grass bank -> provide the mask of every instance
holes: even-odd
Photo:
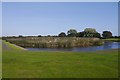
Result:
[[[7,44],[5,43],[10,49],[9,50],[3,49],[3,62],[2,67],[3,65],[3,78],[117,78],[118,76],[118,52],[117,50],[105,51],[87,52],[41,52],[27,51],[19,48],[15,48],[15,46],[8,43]]]
[[[120,38],[109,38],[107,39],[101,39],[104,41],[111,41],[116,42],[120,42]]]

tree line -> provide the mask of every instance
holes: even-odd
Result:
[[[108,31],[103,31],[102,36],[100,36],[102,35],[95,30],[97,29],[91,28],[85,28],[87,29],[83,29],[85,30],[81,32],[77,32],[77,30],[73,29],[68,30],[66,35],[65,32],[62,32],[57,36],[62,37],[90,37],[103,38],[109,38],[113,37],[112,34],[112,32]]]
[[[103,31],[102,36],[98,31],[97,33],[96,29],[92,28],[85,28],[84,31],[80,32],[77,32],[77,30],[73,29],[68,30],[67,33],[67,34],[64,32],[59,33],[58,36],[51,36],[54,37],[90,37],[103,38],[112,38],[113,37],[117,38],[120,36],[112,36],[112,32],[110,31]],[[40,35],[38,35],[38,37],[43,37]],[[50,37],[50,35],[46,36],[49,37]]]
[[[84,31],[80,32],[79,32],[75,29],[71,29],[67,31],[67,35],[65,32],[62,32],[55,36],[49,35],[45,36],[39,35],[37,37],[89,37],[102,38],[120,38],[120,36],[112,36],[112,32],[110,31],[103,31],[101,35],[100,33],[95,30],[97,29],[91,28],[85,28]],[[17,37],[35,37],[37,36],[26,36],[20,35]],[[11,36],[14,37],[16,36]]]

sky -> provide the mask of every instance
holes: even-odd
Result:
[[[0,38],[2,35],[2,3],[0,1]],[[0,45],[1,45],[1,44],[0,43]]]
[[[2,5],[2,36],[17,36],[19,35],[30,36],[45,35],[43,36],[50,35],[57,35],[61,32],[63,32],[68,33],[66,32],[70,29],[75,29],[79,32],[83,31],[86,28],[95,28],[98,32],[102,34],[102,32],[107,30],[112,32],[114,37],[115,36],[118,35],[118,3],[116,2],[3,2]]]
[[[120,0],[0,0],[3,2],[118,2]]]

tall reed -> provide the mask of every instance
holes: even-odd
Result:
[[[24,47],[28,47],[39,48],[63,48],[78,47],[82,47],[93,46],[102,45],[103,44],[103,40],[102,42],[99,38],[87,38],[73,37],[28,37],[24,38],[9,38],[11,39],[7,38],[9,39],[5,39],[11,43]]]

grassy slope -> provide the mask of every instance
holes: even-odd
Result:
[[[72,77],[89,78],[94,78],[92,77],[98,78],[103,77],[103,78],[107,77],[111,78],[116,77],[118,77],[118,53],[115,49],[112,53],[112,51],[101,51],[88,53],[82,52],[36,52],[20,50],[16,49],[15,46],[11,45],[8,42],[7,45],[12,48],[12,50],[3,50],[3,76],[4,78],[13,77],[11,78],[15,77],[20,78],[18,77],[26,78],[24,77],[35,78],[43,78],[47,77],[52,78],[64,78],[68,77],[68,78]]]
[[[15,45],[5,41],[2,42],[7,45],[12,49],[15,50],[24,50],[20,47],[16,46]]]

